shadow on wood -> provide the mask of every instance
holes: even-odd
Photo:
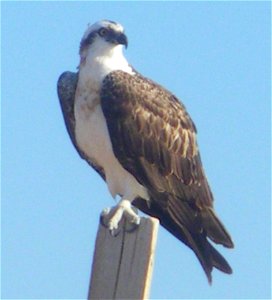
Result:
[[[156,218],[146,218],[142,217],[140,225],[137,229],[131,232],[126,231],[124,221],[118,235],[114,237],[110,233],[108,229],[101,225],[99,227],[96,242],[93,261],[89,290],[88,299],[147,299],[149,295],[154,260],[154,256],[159,222]]]

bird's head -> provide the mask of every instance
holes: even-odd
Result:
[[[88,54],[85,52],[91,53],[95,56],[96,53],[100,55],[117,49],[118,48],[121,52],[123,44],[126,48],[128,44],[127,36],[124,33],[124,28],[119,24],[115,22],[107,20],[99,21],[88,27],[83,36],[80,45],[80,55],[82,56]]]

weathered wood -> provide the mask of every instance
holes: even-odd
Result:
[[[99,227],[95,247],[90,284],[89,288],[88,299],[148,299],[154,261],[154,257],[159,221],[154,218],[146,218],[142,217],[140,225],[136,230],[129,232],[125,230],[125,224],[122,224],[121,230],[117,236],[112,236],[107,228],[101,225]]]

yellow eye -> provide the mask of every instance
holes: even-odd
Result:
[[[107,29],[103,28],[102,27],[99,31],[99,35],[102,37],[106,35],[107,33]]]

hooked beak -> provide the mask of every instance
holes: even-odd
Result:
[[[119,44],[124,45],[127,49],[128,44],[128,40],[125,34],[123,33],[117,33],[115,32],[110,35],[109,35],[107,40],[112,43],[117,45]]]
[[[118,35],[117,40],[118,43],[124,45],[126,49],[128,45],[128,40],[126,35],[124,33],[120,33],[122,34]]]

